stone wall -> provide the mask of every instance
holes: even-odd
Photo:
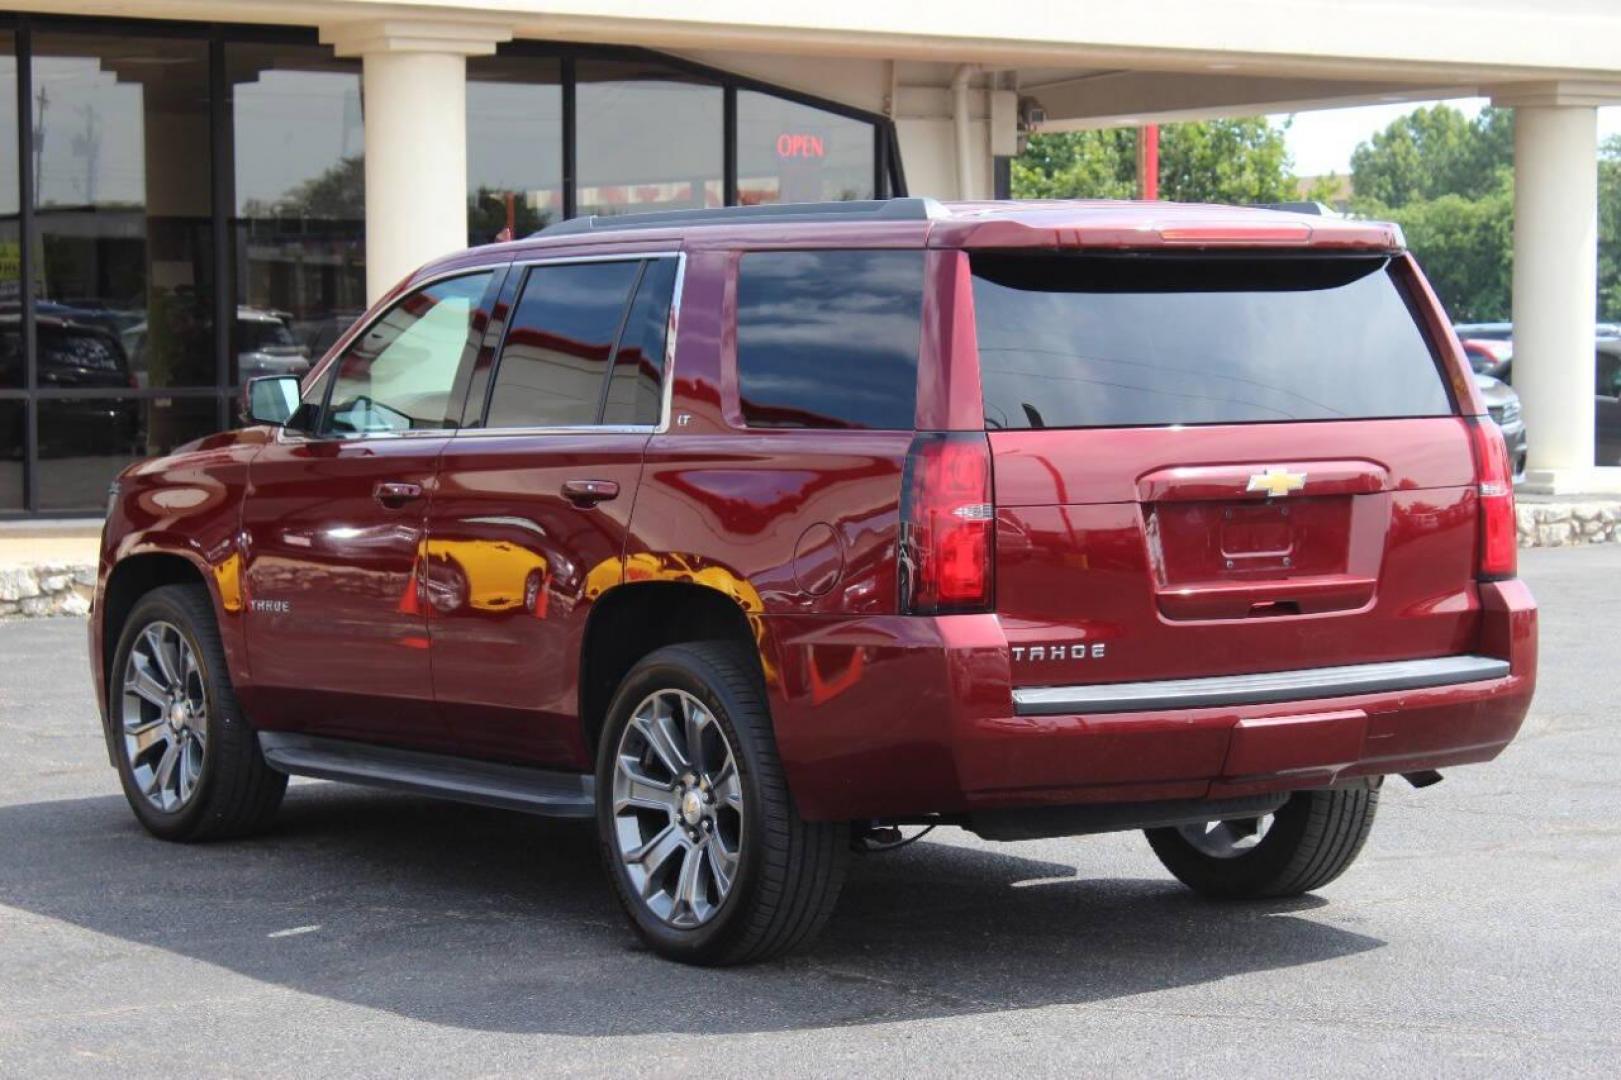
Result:
[[[1517,506],[1518,541],[1521,547],[1556,547],[1621,541],[1621,501],[1586,500],[1571,502],[1521,500]]]
[[[43,563],[0,566],[0,618],[22,616],[63,615],[84,615],[88,613],[95,585],[97,568],[91,564]]]

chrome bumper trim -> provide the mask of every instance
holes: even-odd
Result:
[[[1427,659],[1359,664],[1268,673],[1123,683],[1021,688],[1012,691],[1016,715],[1050,715],[1147,711],[1263,704],[1425,688],[1504,678],[1510,674],[1510,663],[1496,658],[1467,655]]]

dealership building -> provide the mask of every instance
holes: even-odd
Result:
[[[1621,102],[1621,6],[1609,0],[1135,0],[1131,3],[969,3],[956,0],[662,0],[657,4],[610,0],[48,0],[14,3],[0,21],[0,518],[95,513],[122,465],[230,424],[241,379],[306,366],[379,294],[424,260],[579,214],[904,195],[978,199],[1006,195],[1008,164],[1025,133],[1479,95],[1516,110],[1515,374],[1532,434],[1532,480],[1548,490],[1621,490],[1621,470],[1593,465],[1597,107]]]

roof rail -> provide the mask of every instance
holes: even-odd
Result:
[[[880,200],[858,200],[810,203],[760,204],[719,208],[668,210],[603,216],[591,215],[576,217],[548,225],[534,233],[531,237],[551,237],[622,229],[782,223],[809,221],[867,221],[923,221],[945,216],[943,208],[932,199],[915,197]]]

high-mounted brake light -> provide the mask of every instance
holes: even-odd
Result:
[[[1467,417],[1474,455],[1480,509],[1479,552],[1476,575],[1483,580],[1513,578],[1517,571],[1517,531],[1511,467],[1505,441],[1497,425],[1488,416]]]
[[[1311,240],[1313,231],[1309,225],[1291,222],[1265,224],[1168,226],[1159,228],[1157,233],[1163,242],[1170,244],[1186,243],[1197,244],[1252,244],[1257,245],[1278,244],[1297,245]]]
[[[907,457],[903,487],[900,553],[902,610],[911,614],[937,614],[987,611],[992,603],[994,510],[989,445],[983,433],[920,433],[913,441]]]

